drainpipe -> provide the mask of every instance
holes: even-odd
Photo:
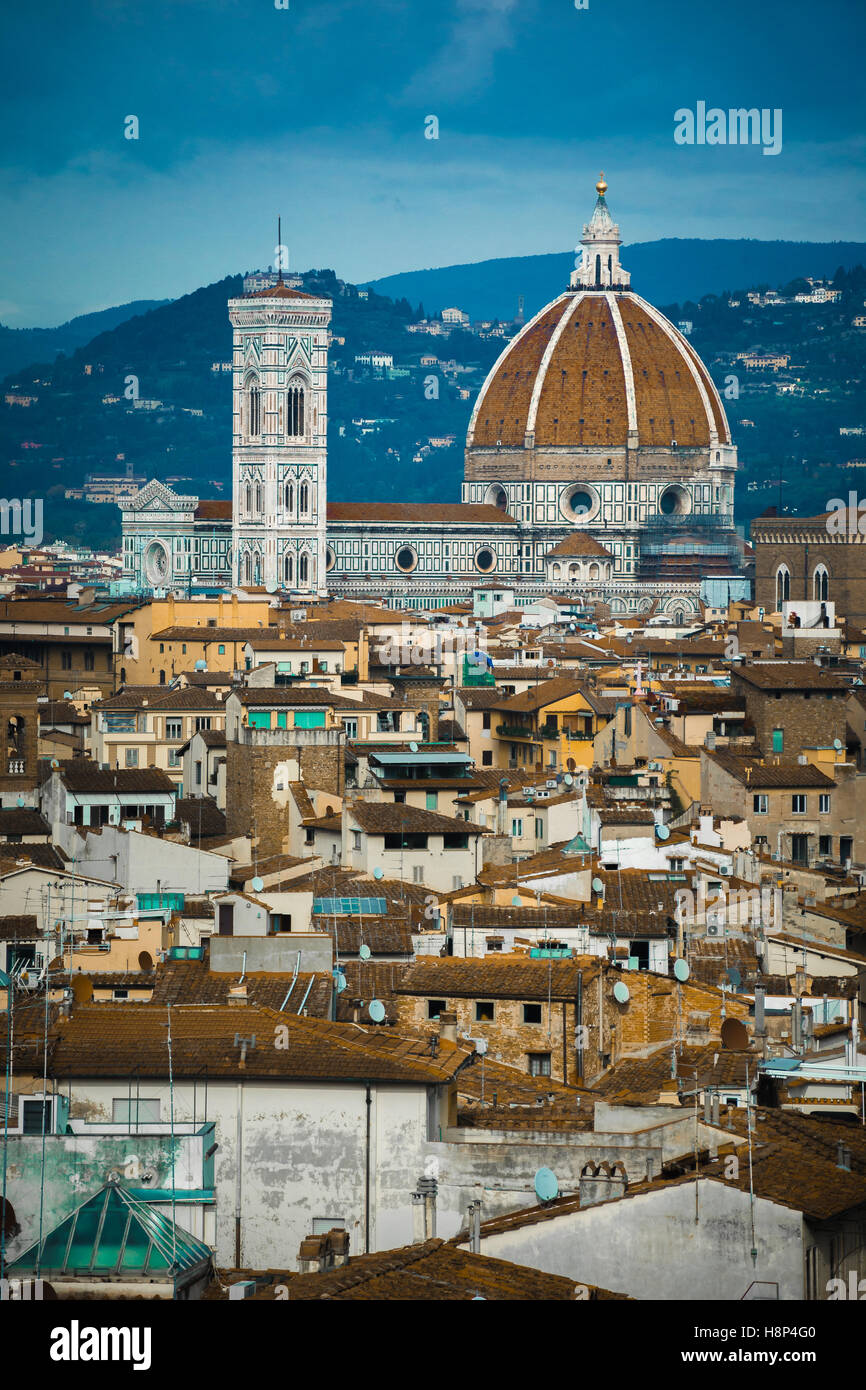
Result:
[[[243,1083],[238,1081],[237,1092],[236,1178],[235,1243],[235,1267],[241,1269],[241,1229],[242,1173],[243,1116]]]
[[[370,1253],[370,1180],[371,1158],[371,1086],[369,1081],[366,1085],[366,1147],[365,1170],[365,1253]]]
[[[576,1079],[582,1082],[584,1071],[583,1026],[583,992],[582,969],[578,974],[578,982],[576,1011],[578,1066],[578,1074]]]
[[[565,1001],[562,1002],[562,1049],[563,1071],[563,1083],[568,1085],[568,1060],[567,1037],[567,1005]]]

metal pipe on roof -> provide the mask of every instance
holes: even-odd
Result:
[[[312,975],[298,1011],[299,1015],[303,1013],[303,1010],[312,987],[316,975]]]

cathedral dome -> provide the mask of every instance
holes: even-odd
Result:
[[[467,448],[572,448],[593,450],[636,448],[709,448],[732,441],[722,403],[704,364],[687,340],[668,319],[629,288],[629,275],[619,264],[620,235],[606,204],[602,179],[592,220],[584,229],[582,263],[572,275],[570,288],[538,313],[507,346],[484,382],[469,426]]]

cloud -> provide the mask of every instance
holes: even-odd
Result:
[[[450,100],[475,95],[493,81],[496,55],[514,46],[514,20],[520,0],[456,0],[456,18],[444,46],[412,78],[402,94],[405,100]]]

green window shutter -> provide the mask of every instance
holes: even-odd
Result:
[[[276,720],[276,727],[282,729],[286,729],[287,725],[287,715],[286,711],[281,711],[277,713]]]
[[[325,711],[296,711],[295,716],[295,728],[307,729],[320,728],[325,727]]]

